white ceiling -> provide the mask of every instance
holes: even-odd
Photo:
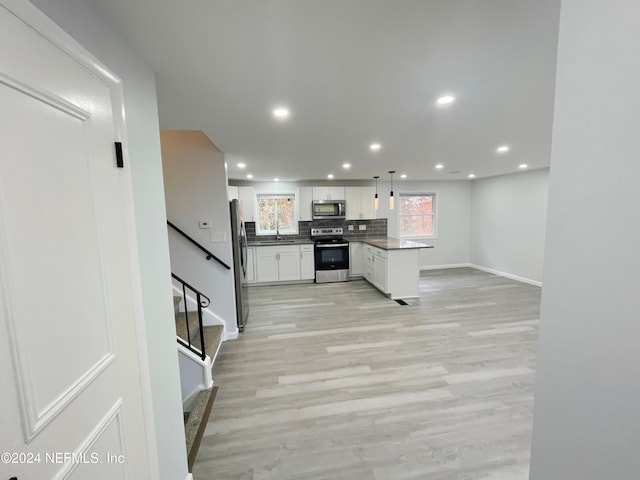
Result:
[[[556,47],[560,0],[95,0],[140,56],[147,60],[156,72],[161,129],[196,129],[204,131],[226,155],[230,178],[244,178],[250,171],[256,180],[302,180],[325,179],[332,172],[336,179],[369,179],[376,174],[387,180],[389,170],[407,174],[407,179],[462,179],[472,172],[479,178],[518,171],[521,162],[535,168],[549,166],[555,73]],[[288,121],[275,121],[270,112],[276,105],[287,105],[292,112]],[[446,92],[456,96],[456,102],[447,108],[437,108],[433,102]],[[507,154],[497,155],[494,149],[504,143],[512,148]],[[375,140],[383,144],[379,153],[370,152],[368,146]],[[344,162],[353,164],[349,172],[341,169]],[[248,166],[243,172],[235,164],[242,161]],[[440,172],[433,167],[440,162],[446,166]]]

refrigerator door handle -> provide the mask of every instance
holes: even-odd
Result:
[[[246,278],[247,256],[248,256],[246,234],[244,224],[244,222],[241,222],[241,231],[240,236],[241,252],[240,259],[241,265],[243,272],[243,277]]]

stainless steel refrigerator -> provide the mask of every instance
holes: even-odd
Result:
[[[242,217],[242,210],[240,202],[236,199],[230,201],[231,225],[231,231],[234,267],[237,322],[239,331],[243,331],[247,321],[249,312],[248,299],[248,285],[246,276],[247,262],[247,243],[246,234]]]

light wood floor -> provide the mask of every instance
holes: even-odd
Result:
[[[213,375],[219,390],[194,469],[194,480],[349,480],[456,479],[524,480],[528,478],[540,288],[467,268],[422,272],[420,298],[403,307],[360,280],[347,283],[250,288],[250,319],[239,340],[224,342]]]

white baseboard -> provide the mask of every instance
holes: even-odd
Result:
[[[444,269],[472,267],[473,266],[469,263],[463,263],[459,264],[448,264],[444,265],[426,266],[421,266],[420,269],[422,271],[431,270]]]
[[[475,269],[507,278],[521,282],[540,287],[542,287],[542,282],[515,275],[485,267],[473,264],[469,264],[468,266]]]
[[[226,340],[230,340],[237,339],[239,335],[239,333],[236,329],[236,331],[225,334],[226,338]]]

